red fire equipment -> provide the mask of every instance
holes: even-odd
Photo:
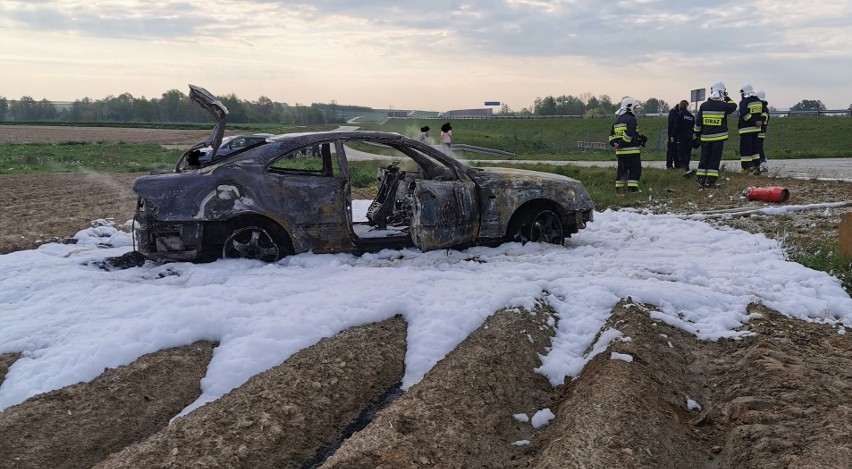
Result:
[[[788,189],[781,187],[749,187],[746,191],[746,198],[749,200],[759,200],[769,202],[784,202],[788,200],[790,195]]]

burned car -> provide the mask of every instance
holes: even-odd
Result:
[[[204,89],[190,85],[190,98],[211,112],[218,120],[209,139],[184,152],[173,171],[136,178],[132,188],[138,196],[134,233],[135,249],[147,258],[159,261],[210,261],[220,258],[244,258],[274,261],[293,253],[362,253],[388,248],[415,247],[425,251],[517,240],[560,244],[592,220],[594,205],[582,183],[566,176],[514,169],[470,167],[425,144],[395,133],[364,131],[307,132],[272,136],[259,143],[205,163],[193,157],[201,147],[219,148],[228,112],[224,105]],[[363,159],[365,152],[382,155],[388,163],[377,170],[378,192],[366,210],[366,218],[353,212],[351,181],[353,159]]]

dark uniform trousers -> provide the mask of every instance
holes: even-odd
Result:
[[[635,192],[639,190],[639,183],[641,176],[642,169],[641,162],[641,158],[639,154],[629,154],[627,155],[617,155],[617,162],[616,186],[617,190],[626,188],[628,192]]]
[[[760,143],[757,132],[751,132],[749,133],[740,133],[740,146],[739,148],[741,165],[742,170],[747,170],[753,167],[758,166],[761,152]]]
[[[725,140],[701,142],[701,155],[696,174],[699,185],[714,187],[719,176],[719,172]]]
[[[691,135],[690,137],[678,137],[677,144],[677,150],[679,163],[678,167],[684,169],[688,170],[691,161],[692,145]]]
[[[680,161],[677,143],[676,142],[668,141],[667,146],[667,150],[666,169],[675,169],[680,168]]]

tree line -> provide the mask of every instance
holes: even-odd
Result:
[[[612,115],[620,106],[620,101],[614,103],[609,96],[605,95],[597,97],[587,93],[579,96],[565,95],[557,97],[549,96],[543,98],[537,97],[532,106],[523,109],[519,112],[514,112],[504,104],[498,114],[511,115],[517,114],[526,115],[567,115],[593,117],[597,115]],[[664,100],[652,97],[644,101],[638,101],[640,112],[651,114],[665,114],[673,107]],[[804,99],[790,108],[791,111],[827,111],[826,106],[819,100]],[[852,103],[847,109],[852,110]],[[770,110],[776,110],[771,105]]]
[[[149,122],[194,123],[210,122],[211,118],[207,112],[191,101],[188,95],[178,90],[168,90],[159,98],[136,98],[129,93],[94,100],[87,97],[60,107],[45,99],[38,101],[27,95],[15,101],[0,96],[0,121],[32,122],[37,121],[68,122]],[[301,125],[343,123],[347,116],[373,110],[365,106],[340,105],[335,102],[290,105],[273,101],[263,95],[255,101],[241,100],[233,94],[217,97],[229,110],[229,121],[241,123],[277,123],[287,125]]]
[[[209,114],[191,101],[187,95],[178,90],[168,90],[159,98],[135,98],[129,93],[93,100],[87,97],[59,107],[45,99],[37,101],[28,95],[14,101],[0,96],[0,121],[34,122],[39,121],[64,122],[144,122],[201,123],[210,121]],[[309,105],[278,103],[262,95],[255,101],[241,100],[233,94],[217,97],[229,108],[229,121],[241,123],[274,123],[288,125],[306,125],[343,123],[348,118],[367,112],[375,112],[371,107],[351,105],[340,105],[333,101],[329,103],[313,103]],[[608,95],[596,96],[586,93],[579,96],[570,95],[537,97],[531,106],[515,112],[504,103],[498,112],[499,115],[538,115],[542,116],[567,115],[593,117],[597,115],[611,115],[620,107],[620,101],[614,103]],[[653,97],[639,102],[641,111],[645,113],[667,113],[671,106],[664,100]],[[826,106],[819,100],[805,99],[791,107],[790,111],[826,111]]]
[[[531,106],[523,108],[518,112],[513,112],[505,103],[498,113],[504,115],[538,115],[542,116],[565,115],[593,117],[599,115],[612,115],[620,106],[620,100],[614,103],[608,95],[594,96],[587,92],[578,96],[569,95],[537,97]],[[645,101],[639,101],[641,109],[647,113],[665,113],[669,111],[670,107],[666,101],[652,97]]]

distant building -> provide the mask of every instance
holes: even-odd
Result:
[[[387,115],[387,117],[392,118],[403,118],[408,117],[411,112],[412,111],[404,110],[388,110]]]
[[[439,113],[436,111],[412,111],[409,115],[410,118],[435,118],[439,117]]]
[[[493,117],[493,108],[479,108],[477,109],[470,109],[452,110],[444,112],[439,114],[439,117],[448,118],[476,118]]]

